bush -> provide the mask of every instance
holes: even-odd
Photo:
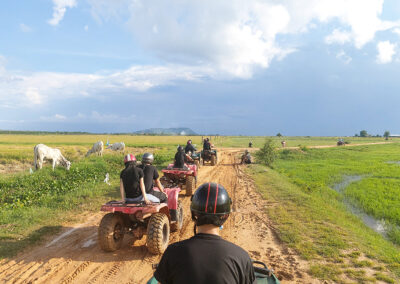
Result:
[[[258,161],[263,164],[267,165],[268,167],[272,167],[272,165],[275,160],[277,155],[276,152],[275,148],[271,139],[267,139],[264,144],[260,149],[260,150],[255,153],[255,155]]]

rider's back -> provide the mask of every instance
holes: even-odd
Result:
[[[247,252],[234,244],[227,241],[218,236],[209,234],[197,234],[192,238],[172,244],[168,247],[162,260],[167,260],[161,262],[155,274],[156,278],[162,283],[172,283],[176,284],[183,283],[199,284],[212,283],[224,283],[228,284],[243,283],[253,283],[254,272]]]

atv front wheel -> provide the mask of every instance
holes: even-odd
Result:
[[[147,229],[147,246],[150,253],[155,254],[161,254],[164,252],[168,245],[170,232],[169,221],[168,217],[162,213],[154,213],[150,218]]]
[[[173,232],[181,230],[181,229],[183,225],[183,207],[181,201],[178,201],[177,212],[177,221],[171,225],[171,231],[173,231]]]
[[[187,176],[186,181],[186,196],[190,196],[192,195],[195,188],[195,184],[194,177],[192,176]]]
[[[108,213],[102,219],[98,231],[98,241],[102,250],[110,252],[117,250],[121,247],[124,236],[124,224],[122,216],[120,214]]]

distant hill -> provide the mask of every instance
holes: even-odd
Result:
[[[199,135],[189,128],[149,128],[151,129],[147,129],[134,132],[136,134],[142,134],[153,135]]]

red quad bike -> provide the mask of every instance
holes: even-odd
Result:
[[[147,233],[147,240],[146,244],[150,253],[155,254],[162,254],[167,247],[169,241],[170,231],[177,231],[181,229],[183,224],[183,207],[181,203],[178,199],[180,188],[165,188],[168,198],[168,204],[164,203],[155,203],[147,205],[142,202],[138,203],[126,203],[119,201],[111,201],[101,206],[101,211],[110,212],[101,219],[98,231],[98,241],[101,247],[104,251],[111,252],[120,249],[125,234],[132,234],[135,239],[140,239]]]
[[[169,164],[167,168],[162,170],[163,173],[166,178],[173,182],[174,185],[180,186],[185,185],[186,195],[187,196],[191,196],[193,193],[196,187],[197,177],[197,166],[194,164],[188,164],[186,165],[188,169],[176,168],[175,169],[173,164]]]

